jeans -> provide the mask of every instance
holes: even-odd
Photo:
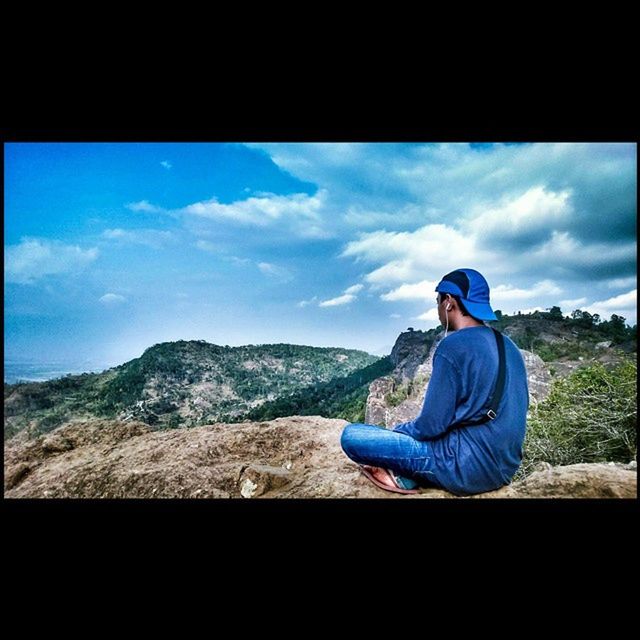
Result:
[[[341,438],[341,446],[346,455],[356,463],[380,467],[391,470],[405,479],[411,479],[421,486],[438,486],[432,473],[429,469],[429,462],[432,456],[428,442],[416,440],[410,436],[378,426],[358,423],[351,423],[344,428]]]

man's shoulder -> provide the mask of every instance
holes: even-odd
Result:
[[[455,331],[450,334],[441,341],[436,353],[452,359],[464,359],[472,357],[479,352],[483,352],[488,351],[494,353],[495,347],[495,337],[491,326],[485,325],[481,327],[472,327]],[[506,341],[512,342],[504,333],[503,335]]]

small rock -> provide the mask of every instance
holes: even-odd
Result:
[[[258,486],[257,484],[252,482],[251,480],[247,478],[242,482],[240,492],[243,498],[252,498],[254,495]]]
[[[284,486],[290,482],[290,472],[285,468],[266,465],[250,465],[243,471],[240,492],[243,497],[257,497],[271,490]]]

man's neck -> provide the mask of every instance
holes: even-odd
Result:
[[[461,316],[455,320],[455,323],[451,323],[450,327],[454,331],[470,327],[484,326],[484,323],[478,321],[468,316]]]

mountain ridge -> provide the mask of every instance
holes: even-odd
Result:
[[[71,419],[105,418],[141,421],[155,428],[191,427],[206,423],[272,419],[289,415],[313,415],[385,424],[416,412],[429,371],[429,353],[444,333],[442,327],[425,331],[409,329],[398,336],[389,356],[379,357],[360,350],[284,343],[232,346],[209,343],[204,340],[183,340],[153,344],[139,357],[97,373],[74,374],[43,382],[5,383],[5,440],[25,428],[36,434],[48,432]],[[614,316],[606,323],[578,309],[567,319],[556,306],[547,312],[507,316],[497,311],[499,320],[487,324],[501,330],[519,346],[527,364],[530,382],[537,395],[543,395],[549,377],[563,377],[592,362],[615,364],[621,357],[637,350],[635,328],[627,328],[622,317]],[[373,396],[380,410],[375,419],[368,409]],[[388,375],[393,367],[392,382]]]
[[[5,384],[5,439],[28,427],[36,434],[49,431],[71,418],[86,418],[137,419],[157,428],[187,426],[220,421],[241,419],[243,414],[263,403],[316,384],[321,384],[346,376],[382,359],[362,351],[337,347],[316,347],[283,343],[261,345],[221,346],[201,340],[154,343],[141,356],[101,372],[72,375],[44,382]]]

